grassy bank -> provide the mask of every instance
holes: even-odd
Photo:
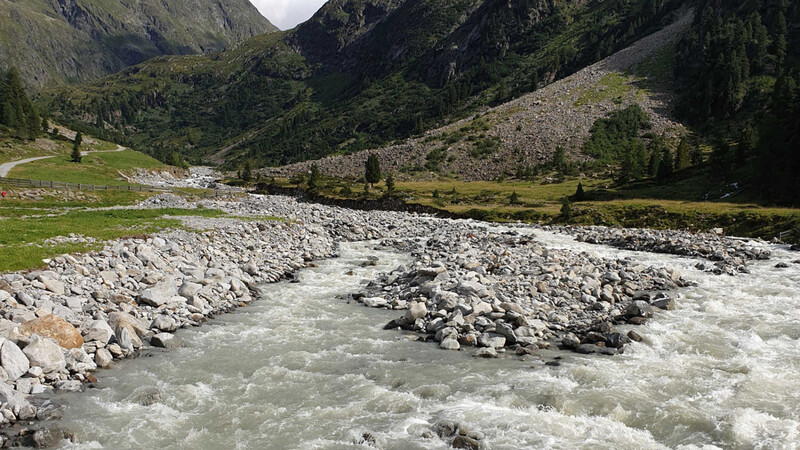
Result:
[[[131,184],[122,176],[138,169],[167,169],[166,165],[144,154],[130,150],[120,152],[92,153],[84,156],[81,163],[72,162],[68,154],[24,164],[17,166],[9,172],[9,177],[14,178],[42,180],[103,185],[126,185]]]
[[[464,217],[490,221],[520,221],[549,224],[571,224],[704,231],[720,227],[729,235],[772,239],[782,232],[800,228],[800,209],[763,206],[753,202],[746,195],[733,195],[723,200],[701,201],[702,197],[718,198],[726,195],[715,184],[704,182],[699,174],[684,172],[669,187],[649,181],[617,188],[610,178],[569,179],[555,183],[550,177],[530,180],[467,182],[445,177],[423,181],[409,180],[396,182],[394,194],[408,203],[429,206]],[[376,199],[387,193],[386,182],[377,183],[368,193],[364,191],[363,185],[346,180],[324,177],[317,192],[326,197]],[[276,179],[274,183],[287,187],[307,187],[299,180]],[[575,201],[574,197],[579,183],[583,186],[586,198],[582,201]],[[792,242],[800,241],[800,230],[786,240]],[[571,199],[570,206],[564,209],[564,199]]]

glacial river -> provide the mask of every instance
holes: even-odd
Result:
[[[570,237],[536,231],[535,236],[547,246],[580,249],[598,255],[629,256],[654,265],[676,265],[700,285],[675,291],[679,307],[637,328],[646,340],[630,345],[623,355],[609,357],[547,352],[544,360],[519,361],[515,358],[484,360],[472,358],[470,349],[456,352],[439,350],[437,344],[417,342],[407,334],[381,328],[402,312],[369,309],[337,297],[359,291],[361,282],[408,261],[407,257],[359,243],[343,245],[341,256],[300,273],[300,283],[280,283],[263,288],[263,299],[200,328],[178,331],[183,348],[119,363],[115,369],[98,372],[98,388],[66,396],[65,424],[82,438],[75,448],[220,449],[330,449],[365,448],[354,443],[368,432],[382,449],[448,448],[438,437],[424,437],[436,422],[452,421],[484,434],[486,448],[629,449],[695,448],[784,449],[800,448],[800,265],[792,264],[800,255],[774,247],[772,261],[751,263],[751,274],[735,277],[707,275],[691,268],[697,260],[619,250],[574,242]],[[145,407],[137,400],[157,390],[161,401]],[[359,267],[370,255],[379,257],[378,267]],[[559,367],[543,365],[557,355],[564,356]],[[791,265],[787,270],[773,268],[780,260]]]

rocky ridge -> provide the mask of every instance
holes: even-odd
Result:
[[[721,274],[747,273],[746,261],[769,259],[771,251],[751,245],[748,241],[728,238],[715,233],[692,233],[684,231],[636,229],[617,229],[599,226],[589,227],[560,227],[556,230],[575,236],[576,240],[587,243],[607,245],[628,250],[651,252],[703,258],[713,262],[711,265],[701,262],[695,266],[700,270]]]
[[[410,139],[403,143],[379,149],[303,162],[263,171],[266,176],[290,176],[296,173],[307,173],[315,163],[323,173],[335,176],[356,177],[363,175],[365,161],[370,154],[376,154],[384,171],[400,172],[403,168],[424,166],[431,151],[444,145],[446,156],[440,167],[442,173],[454,174],[465,180],[493,180],[503,173],[513,172],[520,166],[531,166],[549,162],[556,147],[561,144],[574,159],[585,159],[579,152],[594,122],[612,112],[635,103],[640,105],[651,119],[653,133],[676,136],[684,134],[684,127],[673,119],[673,96],[667,87],[663,92],[648,92],[638,88],[640,78],[627,74],[637,70],[638,65],[674,42],[691,22],[694,13],[686,12],[667,27],[638,41],[631,46],[572,75],[512,101],[436,130],[427,132],[424,137]],[[483,159],[471,155],[472,144],[466,135],[451,144],[447,137],[455,133],[463,133],[463,129],[476,130],[465,132],[499,139],[499,147]],[[624,88],[618,91],[613,85],[618,77]]]

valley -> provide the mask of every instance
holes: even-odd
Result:
[[[309,20],[280,32],[247,1],[196,2],[0,1],[0,448],[417,448],[421,449],[614,448],[794,448],[800,431],[797,291],[800,284],[800,118],[800,3],[783,0],[577,0],[328,0]]]

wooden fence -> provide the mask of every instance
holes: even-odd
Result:
[[[83,191],[107,191],[111,190],[120,191],[143,192],[179,192],[184,194],[193,195],[204,197],[213,197],[230,195],[241,191],[230,189],[216,189],[199,192],[188,192],[180,188],[158,187],[138,185],[97,185],[82,183],[76,183],[12,178],[0,177],[0,187],[8,186],[28,188],[42,188]]]

